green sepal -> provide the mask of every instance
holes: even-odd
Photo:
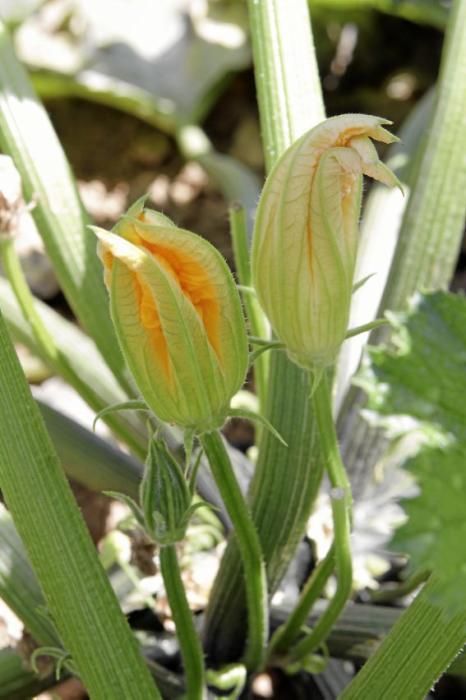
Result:
[[[104,491],[103,494],[128,506],[138,525],[144,529],[146,529],[146,526],[143,512],[137,503],[128,495],[113,491]]]
[[[376,273],[371,273],[359,280],[355,283],[354,284],[352,288],[352,294],[353,294],[363,286],[367,281],[373,277]]]
[[[373,321],[350,329],[346,332],[345,339],[346,340],[362,333],[368,332],[374,329],[384,325],[389,325],[390,321],[388,317],[373,320]]]
[[[41,646],[33,651],[30,657],[30,664],[32,669],[37,675],[41,675],[40,669],[38,668],[37,661],[38,657],[43,656],[47,656],[56,660],[55,671],[55,678],[58,682],[61,677],[63,668],[66,664],[67,669],[75,676],[79,679],[79,674],[70,654],[65,650],[63,648],[50,646]]]
[[[108,414],[115,412],[129,410],[138,410],[149,411],[149,408],[146,403],[142,400],[130,400],[123,402],[113,404],[104,408],[97,413],[93,421],[92,430],[95,431],[95,427],[98,421]]]
[[[230,408],[228,411],[228,418],[235,417],[244,418],[258,423],[267,429],[280,443],[286,447],[288,447],[288,445],[284,439],[269,421],[262,415],[250,410],[243,408],[234,409]]]
[[[251,345],[258,345],[259,347],[255,350],[252,351],[249,355],[249,366],[252,367],[255,361],[265,352],[272,350],[281,350],[285,349],[285,344],[277,340],[269,339],[265,339],[255,336],[248,336],[248,339]]]

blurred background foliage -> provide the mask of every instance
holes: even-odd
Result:
[[[79,182],[81,196],[92,217],[101,225],[112,224],[129,203],[147,190],[155,206],[162,208],[180,224],[198,231],[214,241],[231,262],[225,199],[241,198],[251,210],[257,198],[263,166],[245,3],[241,0],[167,0],[163,2],[111,0],[0,0],[0,15],[13,31],[16,51],[29,70],[35,86],[45,103]],[[433,0],[316,0],[310,3],[316,47],[328,115],[354,111],[380,114],[394,121],[396,129],[420,97],[435,82],[449,2]],[[57,290],[47,277],[35,290],[44,297]]]

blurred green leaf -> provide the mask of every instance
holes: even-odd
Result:
[[[444,29],[448,18],[449,3],[442,2],[441,0],[313,0],[311,4],[311,8],[320,7],[332,9],[351,10],[359,9],[378,10],[388,14],[392,14],[417,23],[431,25],[440,29]]]
[[[25,199],[34,203],[33,216],[43,240],[61,287],[76,315],[91,335],[117,378],[124,387],[128,387],[125,365],[116,340],[108,309],[107,296],[103,284],[101,264],[97,257],[95,241],[85,226],[89,221],[81,205],[67,160],[45,110],[32,90],[28,77],[15,55],[7,32],[0,21],[0,148],[11,156],[21,176]]]
[[[419,421],[424,428],[426,442],[415,456],[407,460],[404,467],[414,476],[419,488],[419,494],[402,502],[408,520],[395,533],[390,547],[410,555],[409,570],[429,569],[434,572],[438,583],[432,602],[438,602],[450,615],[465,610],[464,591],[466,587],[466,555],[464,544],[466,537],[466,387],[466,298],[438,291],[429,295],[416,297],[407,312],[391,315],[393,327],[392,346],[370,348],[370,363],[363,368],[356,382],[368,392],[368,407],[383,416],[409,416]]]
[[[111,0],[104,0],[94,3],[78,0],[67,2],[57,0],[52,11],[46,7],[30,17],[16,34],[16,45],[20,56],[30,67],[49,70],[68,77],[67,91],[88,91],[88,97],[97,99],[106,92],[108,98],[112,92],[130,101],[134,98],[147,105],[161,128],[173,130],[176,125],[199,120],[208,110],[220,85],[228,73],[243,69],[250,64],[250,53],[247,40],[245,7],[238,3],[188,3],[172,0],[156,3],[151,0],[136,0],[116,3]],[[42,84],[46,83],[46,76],[42,76]]]
[[[421,491],[419,496],[404,501],[403,506],[408,518],[407,522],[398,529],[391,542],[391,548],[409,555],[409,570],[416,571],[425,568],[435,572],[439,587],[432,602],[437,602],[452,615],[465,610],[466,570],[466,556],[464,544],[466,540],[466,445],[441,449],[423,449],[419,455],[408,462],[407,467],[418,483]]]

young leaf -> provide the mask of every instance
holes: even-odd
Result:
[[[394,331],[392,341],[394,349],[372,348],[370,352],[371,365],[360,373],[357,383],[365,389],[369,396],[369,407],[383,415],[401,414],[410,415],[422,421],[436,426],[444,433],[449,432],[466,442],[466,374],[464,370],[466,359],[466,301],[464,297],[440,292],[423,296],[415,296],[407,312],[389,315]]]
[[[404,467],[415,477],[419,487],[418,495],[402,502],[408,519],[393,537],[392,548],[410,555],[409,567],[413,572],[428,568],[434,572],[437,580],[435,599],[449,615],[465,609],[464,592],[466,585],[466,555],[464,545],[466,534],[466,405],[464,399],[466,388],[465,360],[466,356],[466,298],[440,292],[424,296],[416,296],[407,312],[390,316],[393,327],[392,347],[371,348],[370,366],[363,369],[357,381],[369,394],[369,408],[384,416],[410,415],[427,428],[430,440],[417,455],[408,460]]]
[[[414,572],[427,568],[435,572],[438,583],[435,599],[451,616],[465,610],[466,571],[466,554],[464,544],[466,540],[466,445],[444,449],[423,449],[418,456],[410,460],[406,466],[416,479],[421,489],[420,496],[406,500],[402,503],[408,519],[396,532],[390,546],[397,551],[402,551],[410,556],[409,569]]]

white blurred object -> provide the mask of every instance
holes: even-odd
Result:
[[[44,299],[54,296],[58,291],[59,287],[51,264],[45,253],[43,244],[31,214],[34,203],[27,204],[23,201],[21,179],[12,159],[8,156],[0,155],[0,225],[3,232],[8,233],[7,228],[14,237],[16,248],[28,283],[35,294]]]

